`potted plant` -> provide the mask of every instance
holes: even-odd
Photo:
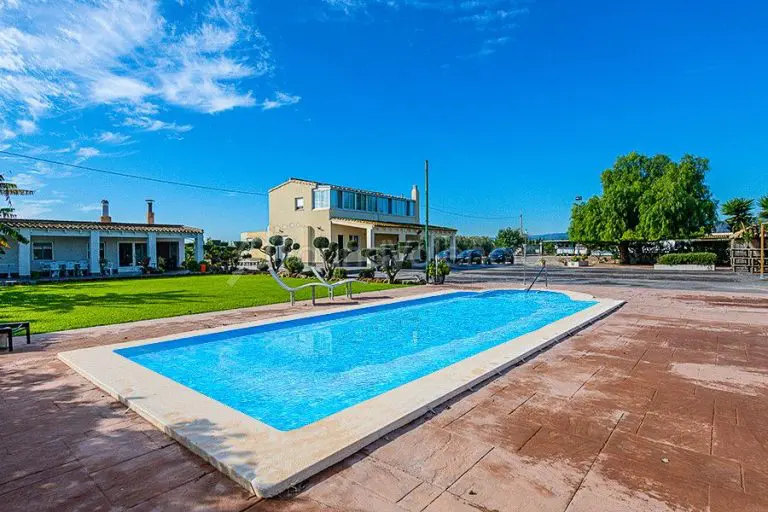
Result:
[[[436,263],[434,261],[429,263],[426,270],[428,278],[431,277],[434,283],[439,285],[444,283],[445,279],[445,276],[449,275],[451,270],[449,265],[445,260],[441,260]]]
[[[568,263],[568,267],[585,267],[589,266],[588,259],[587,255],[574,255]]]

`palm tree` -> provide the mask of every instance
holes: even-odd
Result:
[[[29,243],[18,231],[13,229],[3,222],[4,219],[9,219],[14,217],[11,197],[16,196],[31,195],[33,191],[20,188],[15,184],[5,181],[4,177],[0,173],[0,196],[4,199],[8,206],[0,207],[0,254],[4,254],[6,249],[10,247],[10,240],[15,240],[22,243]]]
[[[768,223],[768,194],[761,196],[758,202],[760,209],[758,216],[761,222]]]
[[[751,199],[737,197],[724,202],[721,208],[722,213],[726,216],[726,222],[729,226],[732,232],[738,231],[754,224],[755,218],[752,213],[754,201]]]

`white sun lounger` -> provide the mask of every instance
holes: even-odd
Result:
[[[288,292],[290,296],[290,302],[292,306],[295,305],[295,292],[307,288],[311,289],[312,304],[315,305],[315,301],[316,295],[315,288],[319,286],[328,288],[326,287],[328,286],[321,283],[309,283],[301,285],[297,287],[291,287],[284,282],[277,274],[271,266],[268,269],[272,277],[278,284],[282,288]]]
[[[352,278],[341,280],[337,282],[330,282],[325,279],[314,266],[310,266],[310,268],[316,277],[328,288],[329,292],[330,299],[333,300],[334,296],[334,291],[335,287],[341,286],[345,286],[346,296],[351,299],[352,297],[352,284],[356,282],[363,282]]]

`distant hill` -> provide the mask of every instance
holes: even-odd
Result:
[[[559,233],[552,233],[533,235],[529,235],[529,240],[568,240],[568,234],[564,232]]]

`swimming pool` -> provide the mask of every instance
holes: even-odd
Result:
[[[117,350],[117,354],[282,431],[300,428],[356,404],[594,305],[594,301],[573,300],[566,295],[555,292],[507,290],[481,293],[460,292],[310,318],[283,322]]]
[[[623,302],[571,292],[493,290],[479,292],[445,291],[425,295],[384,300],[372,305],[339,306],[327,314],[318,308],[309,313],[152,339],[58,353],[61,360],[255,494],[266,498],[277,494],[350,455],[389,432],[417,418],[433,408],[620,307]]]

